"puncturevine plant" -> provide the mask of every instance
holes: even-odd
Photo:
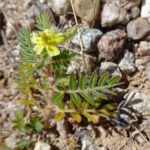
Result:
[[[73,36],[76,32],[78,27],[75,26],[67,30],[63,33],[61,32],[51,24],[47,12],[41,12],[36,19],[36,28],[38,29],[32,32],[28,29],[21,29],[18,34],[18,39],[21,49],[21,56],[19,65],[18,70],[18,77],[17,75],[16,80],[18,87],[18,91],[22,94],[20,101],[21,104],[25,105],[28,110],[32,110],[34,106],[38,112],[37,116],[41,119],[45,120],[49,117],[46,117],[47,113],[43,113],[47,111],[54,113],[52,120],[59,121],[65,119],[72,118],[76,122],[80,123],[84,119],[82,118],[86,119],[90,122],[96,122],[99,117],[115,117],[115,111],[117,108],[117,104],[109,101],[108,94],[116,94],[114,88],[119,85],[120,77],[116,76],[111,77],[109,73],[105,73],[100,77],[95,70],[90,76],[83,72],[78,75],[75,74],[71,75],[67,74],[67,69],[71,61],[78,53],[65,49],[62,45]],[[35,128],[34,130],[39,131],[43,128],[40,121],[37,120],[39,127],[37,130],[35,123],[36,121],[32,119],[30,122],[30,127]],[[13,122],[15,128],[20,128],[23,131],[25,127],[23,123],[20,127],[17,127],[17,119]],[[41,96],[38,97],[34,96],[37,94]],[[41,115],[42,113],[45,114],[45,116]]]

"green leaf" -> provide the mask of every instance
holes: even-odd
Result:
[[[73,103],[74,101],[74,104],[78,107],[79,107],[81,103],[81,99],[80,96],[75,93],[70,93],[70,96]]]
[[[103,110],[111,111],[117,108],[118,104],[117,106],[117,103],[111,103],[109,104],[108,104],[102,107]]]
[[[64,97],[64,93],[56,92],[51,99],[52,102],[56,104],[62,101]]]
[[[50,23],[49,17],[47,12],[45,11],[41,12],[36,18],[36,24],[37,22],[36,26],[40,31],[41,29],[41,31],[46,29],[50,29],[51,26]]]
[[[23,28],[18,32],[17,37],[17,38],[19,42],[20,48],[21,46],[21,51],[22,61],[28,63],[35,63],[36,61],[35,57],[35,53],[33,51],[33,46],[31,41],[30,30],[25,28]]]
[[[97,120],[95,115],[92,115],[87,112],[83,112],[83,114],[89,121],[96,122]]]
[[[110,75],[109,71],[108,73],[107,71],[106,74],[105,72],[99,80],[98,85],[98,86],[102,87],[103,86],[106,84],[109,79]]]
[[[23,149],[21,150],[26,149],[29,147],[30,143],[30,141],[25,139],[22,139],[16,143],[16,148],[19,149]]]
[[[0,150],[14,150],[10,148],[4,144],[3,146],[2,144],[2,149]]]
[[[108,82],[109,85],[113,85],[118,83],[121,79],[122,78],[118,75],[119,76],[113,76]]]
[[[64,112],[58,112],[55,116],[54,120],[56,121],[56,122],[61,120],[64,119],[65,115]]]
[[[32,128],[35,132],[41,132],[43,130],[44,126],[41,120],[42,119],[36,118],[32,118],[34,119],[31,119],[28,125],[28,127]]]
[[[71,115],[74,119],[76,121],[79,123],[80,123],[82,118],[81,117],[78,113],[71,113]]]
[[[87,109],[89,107],[89,103],[85,102],[83,102],[82,105],[82,110]]]
[[[107,89],[100,89],[101,91],[107,94],[116,95],[117,95],[115,91],[114,93],[114,91],[110,89],[111,90]]]
[[[76,79],[75,76],[70,76],[69,86],[70,90],[75,90],[77,87]]]
[[[94,72],[92,75],[91,80],[90,78],[89,86],[90,88],[94,88],[96,84],[98,76],[97,72]]]
[[[12,127],[19,130],[19,131],[24,132],[25,131],[25,127],[24,118],[23,112],[19,111],[18,111],[16,112],[15,113],[15,118],[12,122]]]
[[[85,89],[86,87],[87,81],[87,77],[85,73],[82,73],[79,81],[79,86],[81,90]]]
[[[74,26],[66,30],[65,34],[64,32],[66,39],[66,40],[72,38],[75,34],[77,30],[77,26]]]
[[[91,97],[90,93],[81,93],[81,95],[89,104],[93,105],[94,103],[92,96]]]
[[[30,99],[20,99],[19,103],[20,101],[20,104],[28,106],[30,106],[34,104],[35,104],[35,100],[33,99],[28,100]]]
[[[94,91],[95,94],[97,98],[104,99],[104,100],[108,100],[108,97],[103,93],[98,91]]]

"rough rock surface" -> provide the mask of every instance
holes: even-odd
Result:
[[[150,24],[147,19],[143,18],[139,18],[137,19],[132,21],[131,20],[127,26],[127,30],[128,36],[129,37],[135,40],[138,40],[144,38],[150,31]]]
[[[99,72],[100,76],[106,72],[109,72],[112,76],[119,75],[121,78],[122,76],[122,75],[119,69],[118,65],[112,62],[102,62],[100,67]]]
[[[99,30],[98,29],[94,29],[84,28],[83,30],[82,28],[81,34],[81,38],[83,43],[83,47],[86,52],[93,52],[97,50],[96,44],[100,38],[103,33]],[[71,41],[72,43],[73,44],[79,47],[80,45],[80,39],[78,35],[75,35]]]
[[[149,55],[150,57],[150,42],[145,41],[141,41],[139,45],[138,51],[140,55],[148,56]]]
[[[64,15],[66,11],[67,12],[68,10],[72,10],[71,9],[70,1],[68,0],[49,0],[48,3],[49,6],[53,11],[56,15]]]
[[[103,58],[107,60],[114,60],[118,58],[123,50],[126,39],[126,32],[122,30],[118,29],[114,30],[113,30],[103,35],[98,43],[99,55],[100,58]]]
[[[46,143],[39,141],[38,141],[35,146],[34,150],[51,150],[51,147]]]
[[[112,27],[113,25],[120,24],[127,24],[130,18],[130,17],[126,10],[125,9],[120,7],[115,4],[111,3],[106,3],[103,8],[101,17],[101,21],[102,27]]]
[[[150,17],[150,1],[148,0],[143,0],[141,10],[141,17]]]
[[[134,60],[134,54],[133,53],[128,51],[129,50],[126,50],[123,58],[120,62],[118,66],[119,66],[120,70],[125,74],[130,74],[134,72],[135,72],[136,68],[134,62],[135,58]]]
[[[75,10],[77,15],[82,19],[89,23],[93,23],[98,16],[100,11],[100,0],[81,0],[83,1],[79,0],[75,0],[74,3]]]

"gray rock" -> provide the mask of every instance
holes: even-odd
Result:
[[[98,15],[100,11],[100,0],[74,0],[74,5],[76,13],[80,18],[87,22],[91,24],[92,23],[93,23],[98,16]]]
[[[150,25],[147,19],[143,18],[138,18],[138,19],[131,21],[128,23],[127,28],[128,37],[132,38],[134,40],[138,40],[144,38],[150,31]]]
[[[150,1],[148,0],[143,0],[141,10],[141,17],[150,17]]]
[[[72,10],[71,9],[70,1],[68,0],[49,0],[48,3],[48,5],[53,11],[56,15],[64,15],[66,11],[67,12],[68,10]]]
[[[145,56],[149,55],[150,57],[150,42],[144,41],[140,41],[140,42],[139,46],[138,51],[140,55]]]
[[[126,32],[122,30],[118,29],[114,30],[113,30],[109,32],[108,32],[102,36],[98,43],[99,55],[100,60],[102,58],[103,58],[107,60],[114,60],[118,59],[120,55],[123,50],[126,39]]]
[[[133,53],[128,51],[127,49],[126,51],[123,58],[120,62],[118,66],[119,66],[121,71],[125,74],[130,74],[134,72],[135,72],[136,68],[135,64],[134,63],[134,54]]]
[[[34,149],[35,150],[51,150],[50,144],[49,146],[47,143],[46,143],[39,141],[38,141],[35,146]]]
[[[83,44],[83,48],[84,48],[86,52],[92,52],[97,50],[97,47],[95,46],[98,41],[103,33],[99,30],[97,29],[93,29],[85,28],[81,30],[81,37]],[[80,39],[78,35],[75,35],[71,41],[72,43],[73,44],[77,46],[80,46]]]
[[[108,72],[113,76],[118,75],[122,77],[122,75],[120,71],[118,66],[116,66],[118,65],[112,62],[102,62],[100,67],[99,72],[100,76],[106,72]]]
[[[66,136],[67,132],[65,126],[65,120],[64,120],[57,122],[56,126],[58,133],[59,131],[60,136]]]
[[[16,137],[18,137],[18,134],[16,133],[11,134],[9,137],[8,136],[5,140],[5,143],[7,147],[14,149],[16,148],[16,143],[20,140]]]
[[[113,25],[120,24],[127,24],[130,18],[129,15],[125,9],[116,5],[117,4],[110,3],[106,3],[103,8],[101,17],[101,21],[102,27],[112,27]]]
[[[140,11],[139,7],[135,7],[131,9],[131,14],[132,18],[136,18],[140,16]]]
[[[143,0],[114,0],[114,1],[118,6],[122,7],[127,10],[129,10],[133,8],[134,7],[140,6],[140,5],[142,1]]]
[[[97,150],[100,148],[95,144],[94,143],[91,138],[92,137],[86,136],[85,135],[82,139],[82,149],[80,150]]]
[[[123,97],[126,99],[126,104],[132,106],[133,108],[134,109],[143,115],[147,113],[150,113],[150,98],[149,96],[142,93],[138,90],[137,89],[133,89],[135,90],[132,90]]]

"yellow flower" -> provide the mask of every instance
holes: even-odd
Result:
[[[62,44],[65,40],[66,38],[64,34],[62,33],[58,33],[51,30],[45,29],[47,30],[45,30],[42,32],[40,32],[35,35],[34,34],[32,38],[31,38],[33,45],[34,43],[34,48],[33,50],[37,53],[35,54],[40,55],[45,49],[50,57],[56,56],[60,54],[60,51],[57,46],[60,44]]]

